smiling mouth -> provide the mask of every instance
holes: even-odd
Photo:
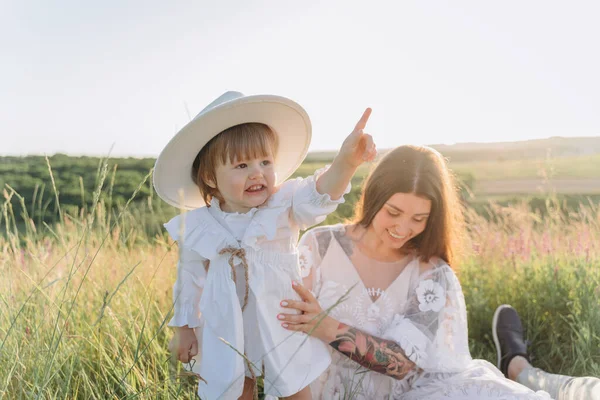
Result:
[[[251,186],[247,189],[244,191],[251,193],[253,193],[261,191],[266,188],[264,185],[254,185],[252,186]]]
[[[394,233],[389,230],[388,229],[388,233],[391,234],[389,235],[396,239],[404,239],[408,236],[404,235],[398,235]]]

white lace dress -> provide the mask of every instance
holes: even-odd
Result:
[[[460,284],[451,268],[442,261],[432,264],[421,263],[415,256],[386,289],[365,287],[355,266],[359,262],[363,271],[366,264],[372,270],[381,269],[382,263],[363,255],[346,234],[345,225],[314,228],[304,235],[299,245],[302,271],[324,310],[332,307],[331,316],[339,321],[377,337],[392,340],[399,344],[405,355],[418,366],[401,381],[382,374],[368,370],[331,348],[332,364],[311,386],[313,399],[402,399],[406,400],[443,399],[551,399],[546,392],[534,392],[523,386],[504,378],[498,369],[488,362],[471,358],[468,346],[466,308]],[[346,300],[339,302],[346,295]]]

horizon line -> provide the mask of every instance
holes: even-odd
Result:
[[[61,155],[72,157],[111,158],[135,158],[139,159],[150,158],[157,158],[160,152],[154,155],[148,154],[129,154],[121,153],[111,154],[110,152],[102,154],[98,153],[66,153],[58,151],[52,154],[42,153],[0,153],[0,157],[42,157],[46,156],[51,157]],[[539,142],[551,140],[568,140],[591,139],[600,139],[600,135],[595,136],[576,136],[572,137],[560,136],[551,136],[543,138],[538,138],[508,141],[479,142],[473,141],[463,142],[443,143],[425,144],[425,146],[432,147],[445,147],[483,145],[495,145],[510,144],[532,142]],[[323,153],[330,153],[338,151],[340,149],[316,149],[308,151],[307,155]],[[385,151],[391,149],[391,147],[385,147],[378,151]]]

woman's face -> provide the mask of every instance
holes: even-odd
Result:
[[[396,193],[387,201],[375,216],[372,222],[371,226],[375,234],[386,244],[391,248],[396,249],[400,249],[411,239],[423,232],[426,226],[429,215],[431,211],[431,200],[416,195],[411,193]]]

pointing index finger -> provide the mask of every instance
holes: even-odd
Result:
[[[365,128],[372,111],[372,109],[371,108],[367,108],[360,119],[357,123],[354,130],[357,131],[363,130]]]

